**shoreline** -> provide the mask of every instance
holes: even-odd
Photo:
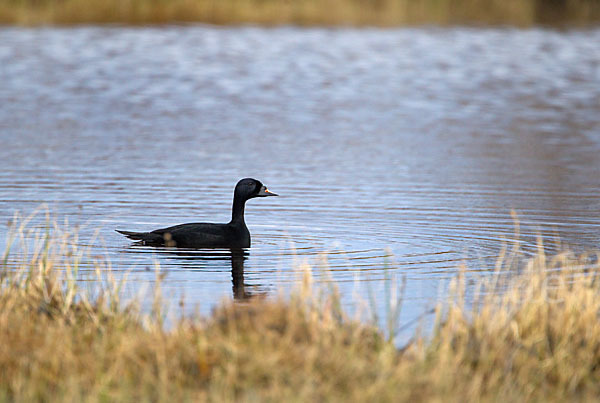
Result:
[[[157,0],[132,0],[124,2],[116,0],[64,0],[57,2],[46,0],[35,1],[23,0],[0,0],[0,24],[22,26],[102,24],[151,25],[175,23],[203,23],[215,25],[238,25],[249,24],[263,26],[289,25],[303,26],[394,27],[429,25],[453,26],[459,25],[508,26],[522,27],[539,26],[562,27],[588,27],[600,24],[600,3],[593,0],[509,0],[505,1],[483,0],[422,0],[417,2],[409,0],[332,0],[321,2],[314,0],[300,0],[296,2],[281,0],[175,0],[168,2]]]
[[[464,293],[468,281],[460,267],[450,286],[447,299],[436,306],[432,332],[426,336],[417,330],[409,343],[398,349],[392,337],[373,325],[349,317],[342,309],[336,291],[323,292],[313,286],[310,268],[306,268],[299,288],[289,296],[254,298],[241,303],[228,300],[206,317],[195,314],[178,317],[172,326],[164,326],[167,314],[160,290],[161,273],[156,271],[156,284],[150,296],[152,311],[144,314],[141,299],[125,300],[121,293],[122,283],[110,279],[110,263],[95,259],[76,247],[74,232],[56,227],[36,239],[36,253],[27,258],[10,259],[10,245],[0,265],[0,400],[15,401],[150,401],[308,401],[416,401],[435,400],[466,401],[494,401],[502,396],[504,400],[556,401],[593,399],[600,391],[600,285],[600,263],[591,256],[567,252],[547,257],[540,241],[538,255],[515,265],[514,257],[519,255],[518,246],[499,256],[500,266],[490,267],[490,275],[483,276],[473,300]],[[97,287],[78,286],[78,265],[89,259],[96,264]],[[19,235],[11,238],[19,246]]]

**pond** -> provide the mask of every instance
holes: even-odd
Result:
[[[169,298],[208,313],[223,297],[274,294],[294,287],[302,276],[302,263],[311,264],[316,284],[336,284],[348,308],[375,295],[375,310],[386,311],[385,291],[405,280],[402,323],[409,323],[428,309],[439,297],[462,263],[474,274],[490,271],[504,243],[516,238],[511,209],[517,212],[521,226],[519,240],[524,253],[534,252],[537,235],[580,249],[597,249],[600,236],[600,29],[568,30],[489,28],[446,28],[362,29],[223,27],[194,25],[149,27],[0,28],[0,158],[4,165],[0,173],[0,246],[6,242],[7,224],[17,209],[26,215],[45,202],[56,219],[78,227],[82,246],[93,241],[92,254],[106,256],[115,272],[130,272],[133,288],[154,283],[156,261],[164,274],[163,291]],[[228,222],[234,184],[242,177],[256,177],[281,197],[250,200],[245,218],[252,235],[252,247],[242,256],[225,251],[177,252],[133,245],[114,229],[142,231],[188,222]],[[34,226],[44,221],[43,213],[34,219]],[[545,243],[552,252],[555,242]]]

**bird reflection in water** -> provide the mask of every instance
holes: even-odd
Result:
[[[231,265],[232,291],[235,300],[246,300],[255,297],[265,297],[267,292],[259,291],[259,285],[249,285],[245,283],[244,268],[245,260],[248,259],[249,253],[243,249],[222,249],[200,250],[185,250],[170,248],[153,248],[154,253],[160,251],[160,257],[172,260],[176,260],[180,262],[183,269],[189,269],[201,271],[207,269],[211,262],[217,263],[220,261],[224,262],[229,261]],[[144,246],[137,245],[133,248],[138,249],[136,246],[146,249]]]
[[[255,295],[246,289],[246,285],[244,279],[244,264],[248,254],[242,249],[230,249],[231,256],[232,284],[233,297],[237,300],[242,300],[249,299]],[[265,293],[260,293],[257,295],[262,295]]]

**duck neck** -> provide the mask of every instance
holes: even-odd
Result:
[[[236,197],[234,197],[233,203],[231,224],[232,223],[244,223],[244,214],[245,204],[246,200]]]

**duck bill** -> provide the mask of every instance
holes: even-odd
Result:
[[[267,197],[265,196],[277,196],[279,195],[270,191],[264,186],[262,186],[257,196]]]

